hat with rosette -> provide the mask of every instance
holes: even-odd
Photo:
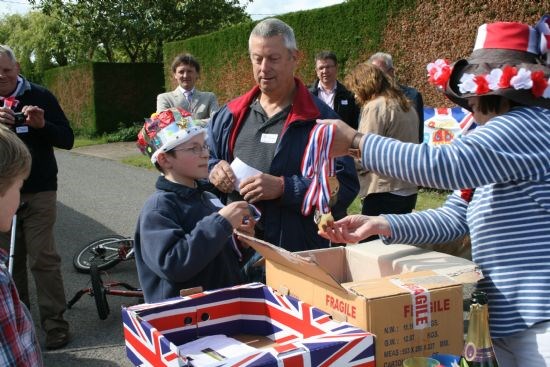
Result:
[[[189,112],[181,108],[174,107],[160,112],[152,114],[150,118],[146,118],[144,125],[138,134],[137,146],[142,152],[150,157],[152,164],[156,163],[159,152],[166,152],[184,143],[200,133],[206,134],[205,124],[199,120],[194,120]]]
[[[475,96],[498,95],[523,105],[550,108],[550,59],[548,47],[550,43],[550,15],[545,14],[535,27],[515,22],[500,22],[484,24],[479,27],[473,52],[467,59],[460,59],[451,65],[448,61],[441,59],[427,65],[429,81],[440,89],[451,100],[466,109],[470,110],[467,99]]]

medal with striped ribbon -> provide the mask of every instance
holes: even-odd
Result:
[[[311,183],[305,195],[301,209],[304,216],[310,215],[314,207],[317,208],[314,218],[318,226],[320,231],[324,231],[327,225],[334,220],[330,211],[331,189],[333,193],[335,188],[330,186],[337,186],[337,180],[333,177],[335,174],[334,159],[329,158],[329,153],[333,142],[334,132],[334,125],[316,124],[310,133],[309,141],[305,151],[301,166],[302,175],[306,178],[311,179]]]

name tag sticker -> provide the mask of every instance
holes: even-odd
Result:
[[[348,105],[348,100],[341,100],[341,105]]]
[[[29,127],[26,125],[16,126],[16,132],[17,134],[28,133],[29,131]]]
[[[217,198],[212,198],[214,199],[210,199],[211,203],[216,207],[222,208],[224,206],[222,202]]]
[[[276,143],[278,136],[278,134],[268,134],[264,133],[261,137],[261,142],[263,143],[272,144]]]

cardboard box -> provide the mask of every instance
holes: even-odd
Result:
[[[375,348],[376,366],[381,367],[401,366],[404,359],[414,356],[428,356],[436,352],[443,353],[460,354],[463,347],[463,302],[462,283],[474,283],[482,277],[478,267],[468,260],[407,245],[385,245],[379,240],[361,244],[295,253],[291,253],[262,241],[247,237],[242,239],[266,258],[266,270],[267,284],[281,293],[294,296],[331,314],[335,319],[345,321],[371,332],[376,335]]]
[[[294,298],[275,294],[273,290],[258,282],[245,285],[199,293],[154,304],[143,304],[122,309],[127,356],[135,366],[343,366],[355,366],[374,367],[374,339],[373,335],[347,323],[332,320],[328,314]],[[191,351],[190,345],[202,344]],[[195,359],[188,358],[194,352]],[[232,337],[228,343],[226,336]]]

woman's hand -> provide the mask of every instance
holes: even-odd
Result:
[[[349,155],[352,142],[355,136],[358,132],[344,122],[340,120],[335,120],[328,119],[324,120],[317,120],[317,123],[327,124],[334,125],[334,133],[333,142],[330,153],[330,157],[338,157],[342,156]],[[361,144],[358,146],[361,147]]]
[[[356,243],[372,235],[381,235],[389,237],[391,236],[391,231],[389,223],[384,217],[377,216],[371,217],[363,215],[350,215],[326,227],[325,231],[319,231],[318,234],[323,237],[335,243]]]

